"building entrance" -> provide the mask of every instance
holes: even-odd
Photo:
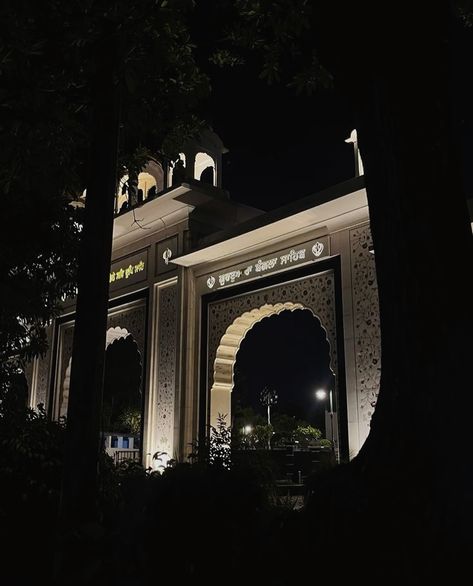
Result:
[[[272,444],[289,441],[288,432],[281,430],[288,427],[290,418],[299,430],[300,439],[294,433],[291,441],[306,442],[302,435],[305,426],[306,436],[312,434],[312,440],[319,432],[318,440],[327,439],[333,443],[334,452],[340,457],[340,436],[337,423],[337,412],[344,409],[344,389],[340,388],[338,365],[336,290],[334,269],[230,298],[208,303],[208,372],[209,420],[211,426],[217,427],[219,416],[225,416],[226,423],[232,426],[234,439],[243,434],[242,440],[248,445],[269,445],[269,441],[256,436],[272,433]],[[277,399],[270,407],[275,425],[269,430],[267,405],[261,395],[265,389],[277,393]],[[327,402],[317,398],[316,390],[326,390]],[[325,417],[332,410],[332,417]],[[332,397],[331,409],[328,401]]]
[[[299,484],[310,474],[334,458],[333,443],[329,397],[334,385],[334,375],[330,367],[330,348],[326,333],[317,317],[309,310],[295,306],[264,318],[250,329],[241,344],[236,357],[231,405],[232,445],[234,458],[248,459],[256,457],[266,461],[267,467],[270,463],[275,479]]]

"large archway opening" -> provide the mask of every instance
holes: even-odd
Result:
[[[290,421],[298,422],[300,426],[312,426],[327,436],[325,417],[326,404],[317,398],[316,391],[320,389],[329,389],[332,384],[333,375],[330,367],[330,350],[325,331],[310,310],[282,311],[259,322],[249,331],[242,342],[237,354],[234,369],[234,385],[232,393],[232,428],[239,431],[245,427],[268,422],[267,406],[262,395],[264,388],[275,392],[274,401],[270,408],[270,419],[279,436],[275,441],[290,441],[290,437],[284,437],[284,429],[291,427]]]
[[[214,368],[214,379],[211,391],[211,425],[217,428],[219,419],[224,414],[225,422],[232,427],[232,441],[234,449],[283,449],[293,451],[310,450],[329,451],[333,457],[337,442],[336,417],[336,395],[335,378],[331,365],[331,353],[326,331],[317,316],[309,309],[298,303],[287,302],[272,305],[268,304],[237,317],[227,329],[218,348]],[[325,390],[325,397],[320,397],[320,390]]]

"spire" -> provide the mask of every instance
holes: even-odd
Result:
[[[352,143],[353,145],[355,160],[355,176],[359,176],[364,174],[363,164],[362,161],[358,146],[357,133],[356,129],[353,129],[350,134],[349,138],[344,141],[347,143]]]

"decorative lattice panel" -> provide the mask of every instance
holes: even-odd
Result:
[[[315,275],[244,295],[209,304],[208,333],[208,362],[207,367],[209,388],[211,388],[213,380],[213,369],[217,348],[226,330],[234,321],[238,317],[254,308],[258,308],[266,304],[275,304],[288,302],[299,303],[313,312],[320,321],[322,326],[326,331],[331,350],[331,367],[338,380],[338,368],[335,293],[335,285],[333,271],[327,271]]]
[[[174,427],[175,405],[176,376],[178,317],[178,289],[177,282],[158,287],[158,332],[157,365],[158,380],[157,384],[156,411],[157,447],[158,451],[166,452],[169,458],[174,456]]]
[[[379,390],[381,366],[381,347],[378,294],[374,256],[370,251],[372,240],[369,224],[350,230],[350,243],[352,278],[356,363],[356,376],[360,440],[362,445],[368,435],[371,417],[375,406]]]

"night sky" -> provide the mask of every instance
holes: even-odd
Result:
[[[353,146],[344,142],[353,127],[349,104],[337,91],[325,90],[313,96],[296,95],[294,91],[280,85],[269,86],[257,77],[257,72],[250,68],[236,68],[221,74],[214,82],[210,117],[213,128],[221,138],[229,151],[223,158],[223,186],[234,200],[266,210],[272,209],[350,178],[354,175]]]
[[[320,91],[311,96],[301,95],[281,84],[270,85],[258,78],[259,66],[249,62],[231,69],[214,69],[210,71],[212,90],[204,115],[230,151],[223,158],[223,187],[228,190],[232,199],[266,210],[270,210],[348,179],[354,176],[354,158],[352,145],[344,142],[356,125],[349,101],[340,91],[335,81],[334,88]],[[471,30],[457,23],[452,50],[452,118],[455,135],[460,151],[460,163],[465,193],[468,198],[473,198],[473,85],[471,73],[470,57],[473,53],[473,36]]]
[[[314,392],[320,388],[329,389],[333,379],[330,367],[329,347],[325,332],[310,311],[297,310],[293,312],[289,311],[263,319],[250,330],[242,343],[237,355],[234,390],[232,394],[233,411],[237,402],[244,407],[249,407],[266,418],[266,408],[261,404],[260,397],[261,392],[265,386],[276,391],[278,396],[277,402],[272,409],[273,414],[282,413],[311,424],[324,431],[324,411],[327,405],[317,400]]]

